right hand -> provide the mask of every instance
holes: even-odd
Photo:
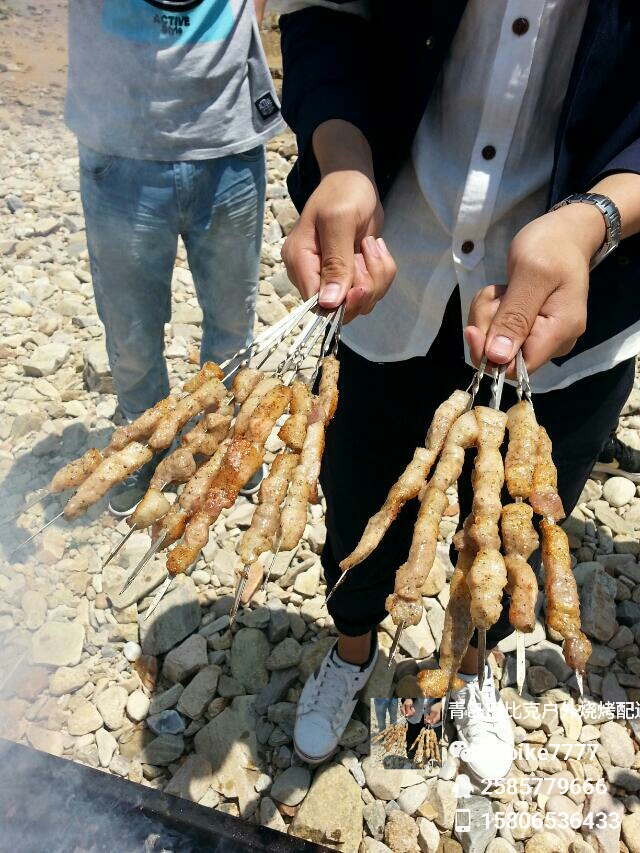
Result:
[[[401,706],[401,713],[406,717],[410,717],[415,714],[415,710],[412,699],[405,699]]]
[[[298,221],[283,245],[282,256],[290,279],[305,299],[320,291],[320,307],[334,309],[346,301],[345,323],[359,314],[368,314],[386,292],[396,274],[396,266],[382,239],[376,236],[382,231],[383,214],[367,152],[368,148],[356,129],[341,122],[337,129],[329,122],[314,136],[314,147],[323,166],[321,181],[307,202]]]

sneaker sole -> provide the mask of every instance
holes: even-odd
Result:
[[[306,755],[294,742],[294,748],[297,756],[310,765],[315,766],[323,763],[336,753],[338,749],[338,745],[324,756],[319,758]]]
[[[135,511],[140,502],[139,502],[130,509],[126,511],[119,511],[114,509],[109,502],[108,509],[110,514],[117,518],[126,518],[132,515]]]

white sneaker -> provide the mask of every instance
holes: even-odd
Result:
[[[511,770],[514,746],[514,739],[510,718],[505,705],[495,688],[490,670],[487,666],[487,672],[482,692],[476,678],[459,691],[452,692],[449,707],[451,715],[459,739],[465,746],[460,756],[472,773],[480,779],[498,780],[506,778]]]
[[[294,747],[301,759],[310,764],[318,764],[329,758],[336,749],[356,706],[361,692],[365,686],[374,668],[378,653],[377,641],[374,636],[375,648],[370,661],[362,666],[345,662],[337,655],[337,643],[331,648],[318,668],[309,676],[301,694],[297,709],[294,731]]]

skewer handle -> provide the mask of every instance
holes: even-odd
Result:
[[[164,581],[146,612],[144,617],[144,621],[148,620],[151,615],[157,607],[168,589],[173,579],[173,575],[168,575]]]
[[[485,679],[486,657],[486,629],[478,628],[478,666],[477,673],[480,691],[482,691]]]
[[[516,681],[518,692],[521,696],[523,690],[525,674],[525,642],[524,633],[518,629],[516,632]]]
[[[405,626],[405,621],[403,620],[398,626],[393,640],[389,656],[388,664],[388,668],[391,668],[396,655],[401,636]]]

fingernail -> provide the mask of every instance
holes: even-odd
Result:
[[[342,287],[336,283],[327,283],[320,291],[320,300],[324,302],[334,302],[338,300],[341,294]]]
[[[508,336],[499,335],[494,338],[490,347],[490,355],[491,355],[503,358],[510,356],[513,348],[513,342]]]
[[[379,257],[381,256],[379,244],[373,236],[367,236],[364,241],[370,253],[375,257]]]
[[[376,239],[376,241],[382,251],[388,254],[388,250],[386,246],[386,244],[382,237]]]

